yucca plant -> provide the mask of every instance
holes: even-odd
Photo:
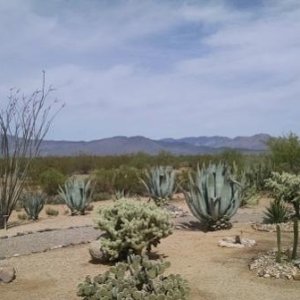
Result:
[[[157,166],[145,171],[145,180],[141,178],[141,181],[145,186],[149,196],[153,199],[157,206],[165,205],[172,196],[175,190],[175,172],[172,167],[166,166],[167,167],[161,166]]]
[[[189,190],[184,192],[185,198],[188,206],[193,214],[199,221],[207,226],[209,230],[213,230],[228,229],[232,227],[230,220],[231,218],[236,212],[240,205],[240,199],[239,194],[240,190],[238,182],[234,181],[230,175],[227,167],[224,164],[220,163],[218,165],[210,164],[207,168],[203,167],[201,171],[198,165],[195,177],[194,179],[190,173],[189,180]]]
[[[72,177],[66,181],[63,189],[60,185],[59,190],[59,194],[64,200],[66,204],[71,211],[71,215],[75,215],[77,211],[84,216],[86,208],[91,200],[92,193],[91,184],[91,180],[75,178],[76,177]]]
[[[40,213],[44,206],[45,202],[45,195],[41,193],[26,192],[22,197],[23,206],[26,213],[29,219],[36,220],[38,220],[39,213]]]
[[[276,201],[271,202],[269,207],[267,207],[265,212],[264,213],[264,222],[269,224],[273,224],[282,223],[287,221],[289,216],[289,210],[286,205],[279,200],[274,200]]]

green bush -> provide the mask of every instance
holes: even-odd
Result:
[[[59,215],[59,211],[55,209],[48,207],[47,207],[45,212],[47,212],[45,213],[49,216],[57,216]]]
[[[110,200],[112,197],[113,196],[109,193],[105,192],[101,192],[95,193],[95,191],[92,195],[92,201],[98,202],[96,201]]]
[[[103,274],[98,274],[92,281],[88,276],[84,282],[79,284],[77,295],[85,300],[102,299],[107,299],[124,300],[128,299],[137,300],[174,300],[184,300],[188,299],[189,291],[188,283],[179,275],[171,274],[165,277],[163,274],[166,268],[168,268],[170,264],[162,261],[156,262],[151,261],[146,257],[132,255],[128,257],[128,263],[118,263]]]
[[[25,213],[19,213],[18,215],[17,213],[17,218],[22,221],[29,219],[28,218],[27,214]]]
[[[40,174],[40,184],[43,190],[47,195],[52,196],[57,194],[59,186],[63,184],[65,180],[65,176],[60,172],[54,168],[50,168]]]
[[[134,254],[141,254],[144,249],[150,250],[152,246],[156,246],[160,241],[160,239],[166,237],[172,233],[172,225],[170,220],[170,216],[168,212],[159,208],[155,204],[149,203],[143,203],[138,201],[123,199],[122,201],[118,201],[108,207],[100,208],[96,219],[96,223],[99,229],[105,233],[100,239],[100,248],[104,255],[109,260],[115,260],[127,258],[129,251],[133,251]]]

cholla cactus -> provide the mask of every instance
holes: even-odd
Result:
[[[134,255],[129,255],[127,263],[118,263],[108,271],[95,277],[93,281],[88,277],[86,278],[84,282],[79,284],[77,295],[87,300],[98,299],[110,299],[114,300],[123,299],[150,300],[162,300],[166,299],[175,300],[184,300],[188,299],[189,289],[187,282],[179,275],[171,274],[167,276],[163,276],[165,269],[169,267],[170,264],[161,260],[157,262],[150,261],[147,257],[143,257]]]
[[[228,229],[232,227],[230,219],[236,212],[240,205],[240,201],[238,183],[231,178],[226,167],[221,163],[217,165],[211,164],[206,168],[200,170],[198,166],[195,178],[194,180],[190,174],[189,183],[189,191],[184,191],[186,201],[191,211],[196,218],[207,225],[210,230]]]
[[[160,241],[160,239],[166,237],[172,233],[172,226],[169,214],[165,211],[159,208],[155,204],[149,203],[142,203],[138,201],[124,199],[121,201],[116,201],[113,205],[99,209],[96,222],[100,230],[104,231],[106,233],[101,237],[99,246],[105,257],[109,260],[114,260],[123,259],[128,256],[129,251],[133,251],[136,254],[141,254],[144,249],[150,250],[151,246],[156,246]]]
[[[151,170],[146,170],[145,174],[146,180],[140,179],[146,188],[149,195],[155,202],[159,206],[164,205],[172,196],[174,192],[175,186],[175,172],[172,167],[157,166],[150,169]]]
[[[23,195],[22,200],[24,209],[29,218],[33,220],[37,220],[39,215],[39,214],[43,208],[45,203],[45,195],[44,195],[41,193],[32,193],[28,192]]]
[[[295,216],[300,220],[300,176],[298,175],[291,174],[284,172],[281,174],[277,172],[272,172],[271,178],[266,180],[266,187],[270,189],[275,199],[279,201],[284,201],[293,205],[295,212]]]
[[[91,183],[91,181],[90,180],[86,180],[80,179],[73,177],[72,177],[66,181],[64,185],[64,188],[60,187],[59,188],[59,194],[64,200],[66,204],[69,208],[71,210],[71,214],[73,215],[77,212],[80,212],[81,215],[85,214],[85,210],[91,200],[91,198],[92,192],[90,187]]]

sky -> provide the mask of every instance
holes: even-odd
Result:
[[[66,104],[54,120],[46,138],[60,140],[90,140],[122,135],[129,136],[141,135],[155,139],[171,137],[226,135],[230,137],[260,133],[268,133],[276,136],[292,132],[300,135],[300,0],[210,0],[189,1],[185,0],[114,0],[0,0],[0,105],[4,103],[11,88],[20,88],[26,95],[41,86],[42,70],[46,71],[47,83],[55,88],[50,97]]]

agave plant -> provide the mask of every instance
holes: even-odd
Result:
[[[228,170],[225,165],[221,163],[217,165],[211,164],[206,169],[205,167],[200,170],[198,165],[195,177],[189,176],[189,190],[184,192],[186,201],[192,213],[199,221],[207,226],[209,230],[229,229],[233,226],[230,221],[231,217],[235,214],[240,205],[240,201],[239,192],[240,192],[239,183],[233,180],[230,175]]]
[[[149,195],[155,202],[159,206],[166,204],[168,200],[172,197],[175,189],[175,172],[172,167],[167,166],[165,167],[161,166],[157,166],[145,171],[145,180],[141,179],[141,183],[142,182],[146,188]]]
[[[41,193],[31,193],[27,192],[29,193],[25,193],[22,198],[23,206],[27,215],[29,219],[36,220],[38,219],[39,214],[43,208],[45,203],[45,195]]]
[[[84,216],[86,208],[91,200],[92,192],[91,187],[91,180],[85,180],[72,177],[66,181],[63,189],[60,185],[59,190],[59,194],[64,200],[67,205],[71,211],[71,215],[74,215],[77,211]]]

